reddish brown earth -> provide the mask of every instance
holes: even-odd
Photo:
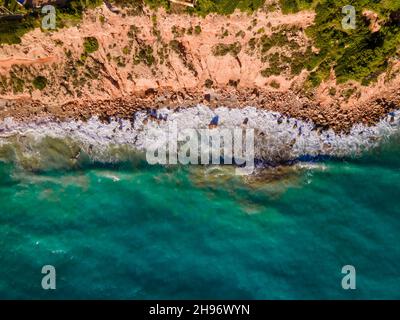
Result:
[[[52,32],[43,32],[37,29],[25,35],[19,45],[4,45],[0,47],[0,120],[10,116],[20,120],[48,117],[61,119],[74,118],[86,119],[95,114],[105,119],[111,116],[130,118],[132,113],[140,109],[168,106],[172,108],[183,107],[201,103],[212,106],[241,107],[251,105],[303,119],[310,119],[322,127],[331,127],[338,131],[348,131],[354,123],[374,124],[386,114],[398,107],[400,98],[400,62],[394,62],[389,74],[383,74],[377,82],[365,88],[356,82],[337,86],[334,74],[311,93],[303,90],[303,85],[308,73],[305,69],[298,77],[285,72],[278,76],[265,77],[259,72],[269,66],[269,63],[247,49],[251,38],[264,34],[269,35],[275,32],[293,27],[297,30],[289,35],[303,48],[312,44],[303,31],[314,21],[314,12],[306,11],[290,15],[283,15],[280,11],[270,12],[260,11],[252,15],[236,12],[230,16],[209,15],[205,18],[180,14],[167,14],[162,10],[155,12],[148,11],[138,16],[113,13],[104,6],[87,13],[79,25]],[[214,56],[213,49],[217,45],[239,43],[241,48],[237,56],[229,53],[223,56]],[[83,44],[85,37],[95,37],[99,43],[99,49],[85,57]],[[135,61],[143,48],[151,48],[154,61]],[[33,80],[38,75],[47,78],[47,86],[42,90],[34,89]],[[201,32],[189,34],[186,30],[201,26]],[[15,79],[23,79],[23,89],[17,88]],[[350,88],[354,94],[346,98],[342,93]],[[271,54],[283,48],[271,48]],[[179,50],[174,50],[172,43],[176,44]],[[205,84],[212,81],[212,87]]]

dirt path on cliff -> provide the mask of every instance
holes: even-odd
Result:
[[[13,57],[5,59],[0,59],[0,73],[6,74],[5,73],[9,72],[13,65],[26,65],[41,64],[45,64],[55,62],[58,60],[55,56],[50,56],[48,57],[34,59],[30,58],[21,58]]]

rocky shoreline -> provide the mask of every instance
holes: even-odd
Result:
[[[68,163],[72,166],[76,165],[83,156],[94,161],[112,163],[129,160],[133,152],[146,152],[146,146],[156,144],[161,137],[156,132],[168,132],[171,123],[176,121],[178,130],[192,129],[199,130],[208,128],[212,119],[218,116],[218,129],[254,129],[255,160],[262,166],[289,164],[321,157],[333,157],[337,158],[359,156],[365,151],[375,147],[391,136],[400,132],[400,111],[391,112],[373,126],[355,125],[346,133],[336,132],[332,129],[323,130],[310,121],[304,121],[273,112],[253,107],[231,108],[223,107],[211,108],[205,105],[200,104],[193,107],[169,109],[165,107],[157,110],[144,110],[135,112],[127,119],[110,116],[105,120],[96,116],[83,120],[79,119],[62,121],[51,118],[44,118],[34,121],[16,121],[9,117],[0,122],[0,159],[22,163],[22,166],[33,170],[39,166],[43,160],[49,158],[48,151],[51,159],[55,157],[57,166],[60,158],[66,157],[60,164]]]
[[[222,107],[234,110],[256,109],[259,114],[279,114],[273,123],[259,124],[260,128],[279,126],[286,118],[310,124],[312,130],[322,134],[351,135],[353,129],[360,126],[373,130],[383,122],[396,125],[395,113],[400,109],[400,60],[394,57],[387,72],[380,75],[374,83],[364,86],[355,81],[337,82],[334,70],[318,85],[311,88],[307,86],[307,76],[313,71],[306,69],[304,60],[293,73],[292,64],[284,64],[281,70],[274,70],[277,55],[293,62],[291,58],[300,59],[306,52],[318,54],[318,50],[304,31],[315,23],[315,11],[308,10],[292,14],[284,14],[279,10],[272,12],[261,10],[248,14],[238,11],[229,16],[209,15],[205,17],[168,13],[162,9],[155,11],[147,8],[139,15],[130,15],[126,12],[117,14],[104,5],[92,10],[87,10],[81,23],[44,34],[39,28],[24,35],[19,44],[2,46],[0,50],[0,121],[11,118],[22,126],[26,124],[88,122],[94,118],[106,126],[116,119],[129,121],[135,127],[135,117],[164,109],[175,114],[201,106],[214,112]]]

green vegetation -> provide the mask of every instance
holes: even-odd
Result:
[[[289,40],[287,34],[291,33],[295,35],[296,34],[298,30],[294,28],[286,29],[284,28],[278,32],[274,33],[270,36],[264,35],[260,38],[261,53],[264,54],[268,52],[271,48],[276,46],[279,47],[283,47],[287,46],[290,49],[295,49],[295,50],[299,49],[299,46],[296,41],[292,40]]]
[[[176,40],[171,40],[169,44],[172,50],[178,54],[184,53],[185,49],[183,45],[180,41]]]
[[[356,89],[351,87],[347,89],[342,92],[342,96],[347,100],[349,100],[350,97],[355,93]]]
[[[131,25],[127,35],[129,36],[127,37],[131,39],[135,38],[136,34],[139,34],[140,33],[140,29],[136,26],[135,25]]]
[[[90,54],[95,52],[99,49],[99,45],[98,40],[94,37],[86,37],[84,41],[84,50],[85,54]]]
[[[171,40],[169,43],[170,48],[176,53],[177,53],[180,58],[187,69],[188,68],[193,74],[193,75],[197,76],[198,74],[195,68],[194,67],[192,62],[188,59],[186,49],[182,42],[181,42],[177,40]]]
[[[264,4],[265,0],[198,0],[196,8],[191,9],[193,8],[187,9],[191,12],[204,16],[210,13],[217,13],[227,15],[233,13],[236,8],[242,11],[248,12],[252,12],[260,8]]]
[[[202,30],[200,25],[196,25],[194,29],[195,36],[196,35],[197,35],[201,34]]]
[[[279,81],[278,83],[276,80],[272,80],[270,84],[271,87],[275,89],[279,89],[280,87]]]
[[[313,5],[315,3],[320,1],[310,0],[279,0],[282,11],[286,14],[290,13],[294,13],[304,9],[310,9]],[[350,4],[351,1],[350,0],[348,4]]]
[[[181,28],[174,25],[173,27],[172,25],[171,31],[174,36],[174,38],[178,38],[182,37],[185,33],[186,29],[185,28]]]
[[[294,12],[306,8],[314,8],[316,12],[315,24],[306,30],[308,36],[312,38],[316,46],[321,52],[313,57],[315,68],[309,78],[309,84],[314,87],[329,76],[332,67],[335,71],[338,83],[343,83],[349,80],[356,80],[366,85],[375,80],[383,72],[387,69],[390,57],[394,56],[400,44],[400,0],[384,0],[380,1],[372,0],[316,0],[312,1],[298,0],[280,0],[281,4],[285,12]],[[344,30],[341,24],[343,18],[342,7],[350,4],[356,8],[356,29]],[[370,21],[361,14],[366,9],[372,10],[378,14],[381,28],[376,32],[372,32],[369,28]]]
[[[143,47],[138,50],[136,50],[136,52],[133,58],[133,63],[136,65],[143,63],[148,66],[150,66],[154,64],[155,63],[155,59],[153,55],[153,49],[152,47],[148,45],[144,45]]]
[[[187,34],[189,35],[193,35],[193,34],[197,35],[201,34],[202,30],[200,25],[196,25],[193,29],[192,25],[189,29],[188,27]],[[175,34],[173,30],[174,36]]]
[[[335,96],[337,91],[336,90],[334,87],[330,87],[332,88],[329,88],[329,95],[334,96]]]
[[[71,0],[66,2],[65,6],[59,7],[56,8],[57,16],[56,28],[60,28],[74,26],[80,23],[82,19],[84,11],[91,8],[94,8],[102,4],[104,2],[101,0]],[[38,19],[42,16],[40,12],[36,12],[34,8],[35,15]],[[100,21],[105,18],[100,16]]]
[[[246,34],[243,30],[238,31],[235,35],[235,37],[239,37],[244,38]]]
[[[47,79],[45,77],[41,76],[37,76],[33,81],[33,85],[36,89],[43,90],[47,85]]]
[[[204,16],[211,13],[217,13],[226,15],[233,13],[235,9],[247,12],[252,12],[258,9],[264,4],[265,0],[198,0],[195,8],[187,8],[186,11],[192,13]],[[138,13],[143,10],[144,5],[147,5],[154,9],[162,6],[167,9],[168,12],[171,8],[171,3],[167,0],[115,0],[111,2],[117,5],[130,8],[133,12]]]
[[[0,92],[1,94],[5,94],[8,88],[8,82],[6,77],[1,75],[0,76]]]
[[[26,33],[39,25],[37,21],[32,17],[28,16],[19,21],[11,20],[0,20],[0,44],[19,44],[21,41],[21,37]]]
[[[214,56],[224,56],[228,54],[228,53],[235,57],[239,54],[242,48],[239,42],[234,42],[236,43],[229,44],[225,44],[221,43],[216,45],[212,48],[212,52]]]
[[[24,91],[24,80],[17,77],[13,72],[9,75],[11,76],[10,82],[11,80],[11,84],[13,91],[14,94],[21,93]]]
[[[126,66],[126,59],[124,57],[118,56],[116,57],[114,57],[114,61],[116,62],[117,66],[122,68]]]
[[[236,88],[239,84],[240,80],[235,80],[231,79],[230,81],[229,79],[228,85]]]
[[[42,15],[39,10],[21,6],[17,4],[15,0],[8,1],[4,0],[0,0],[0,5],[6,7],[16,15],[20,15],[20,17],[15,16],[13,19],[1,18],[0,21],[0,44],[17,44],[21,42],[21,37],[27,32],[36,27],[40,27]],[[65,6],[61,8],[57,8],[57,27],[61,28],[80,21],[84,10],[95,7],[102,4],[103,0],[70,0],[72,1],[67,1]]]
[[[214,84],[213,80],[209,79],[206,79],[205,82],[205,84],[204,84],[206,88],[212,88],[213,84]]]
[[[168,44],[164,43],[162,43],[161,47],[158,48],[157,53],[159,59],[158,60],[159,64],[163,65],[166,61],[168,59],[169,53],[169,48]]]
[[[198,0],[195,8],[187,8],[186,10],[191,13],[194,13],[199,15],[204,16],[210,13],[229,14],[233,13],[235,9],[247,12],[252,12],[258,9],[264,4],[265,0]],[[171,3],[167,0],[115,0],[110,2],[122,7],[126,7],[132,9],[132,12],[138,13],[143,10],[144,5],[147,5],[153,8],[163,7],[167,9],[167,11],[171,9]]]
[[[251,55],[258,53],[263,63],[264,61],[269,63],[269,67],[261,71],[261,73],[265,78],[273,75],[279,75],[288,71],[293,75],[298,75],[304,69],[311,71],[317,64],[316,54],[312,50],[311,46],[304,47],[300,46],[298,42],[294,40],[302,32],[294,27],[280,27],[280,29],[276,29],[272,35],[263,35],[257,38],[251,38],[248,43],[248,47],[246,48],[246,52]]]
[[[264,77],[277,76],[281,74],[282,70],[282,69],[274,65],[272,65],[272,66],[261,71],[261,75]]]
[[[287,36],[294,30],[281,30],[270,36],[264,34],[265,28],[253,29],[254,38],[250,40],[245,51],[250,54],[260,54],[262,60],[269,63],[269,67],[262,71],[263,75],[271,75],[288,69],[292,75],[299,74],[301,70],[307,69],[311,72],[307,82],[311,86],[315,86],[328,77],[333,68],[339,83],[355,80],[365,85],[376,80],[378,76],[390,67],[390,58],[397,54],[400,43],[400,0],[279,0],[279,4],[284,13],[293,13],[306,9],[313,9],[316,13],[315,23],[305,30],[316,50],[311,50],[311,44],[306,48],[300,47],[298,43]],[[35,9],[27,9],[16,5],[15,0],[10,0],[8,8],[16,13],[21,14],[20,20],[13,20],[0,19],[0,44],[18,44],[25,33],[40,25],[41,14]],[[195,8],[183,8],[184,11],[201,16],[211,13],[230,14],[236,9],[251,13],[265,5],[265,0],[198,0]],[[72,0],[67,2],[64,8],[57,8],[57,28],[80,22],[85,10],[102,4],[103,0]],[[142,13],[145,5],[155,8],[164,7],[170,11],[172,6],[168,0],[109,0],[113,4],[130,9],[130,13],[137,14]],[[344,30],[341,24],[343,18],[342,7],[349,5],[356,7],[356,30]],[[236,56],[242,50],[241,45],[237,42],[232,44],[218,44],[213,49],[213,54],[217,56],[231,55]],[[136,64],[142,62],[148,65],[155,63],[153,52],[148,47],[144,47],[134,54]],[[380,29],[374,33],[369,27],[370,21],[362,15],[364,9],[372,10],[378,14]],[[86,38],[84,45],[84,56],[99,50],[99,44],[95,38]],[[191,35],[201,34],[201,26],[197,25],[185,30],[176,30],[176,39],[186,32]],[[292,54],[286,55],[282,53],[271,56],[272,47],[283,47]],[[141,30],[133,25],[127,34],[133,40]],[[184,56],[179,42],[170,42],[170,47]],[[12,83],[14,91],[22,90],[24,84],[15,79]],[[157,27],[156,16],[153,16],[153,32],[159,39],[160,33]],[[230,32],[229,28],[220,34],[223,38]],[[258,20],[254,20],[249,29],[255,28]],[[236,33],[236,37],[244,37],[244,31]],[[130,54],[129,50],[124,48],[123,54]],[[0,0],[0,5],[5,5],[5,0]],[[163,48],[161,55],[166,56]],[[190,64],[189,59],[185,63]],[[99,19],[104,22],[103,17]]]
[[[229,32],[226,28],[225,30],[222,26],[221,32],[219,36],[220,39],[222,39],[228,36],[229,36]]]
[[[102,0],[70,0],[72,1],[67,1],[65,6],[58,9],[58,13],[65,18],[74,18],[81,19],[84,11],[87,9],[94,8],[104,3],[103,2]]]
[[[125,46],[122,50],[122,51],[124,55],[129,55],[131,52],[131,46]]]

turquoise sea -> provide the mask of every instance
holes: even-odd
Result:
[[[0,161],[0,298],[43,299],[183,299],[369,299],[400,298],[400,137],[394,137],[378,148],[353,159],[331,159],[313,163],[307,162],[290,167],[268,168],[251,177],[236,177],[230,167],[149,167],[140,155],[118,164],[108,165],[82,161],[72,167],[29,169],[12,161]],[[44,291],[41,287],[41,267],[52,264],[57,270],[57,290]],[[353,265],[357,272],[357,289],[345,291],[341,286],[343,265]],[[46,162],[62,159],[62,148],[49,147]]]

